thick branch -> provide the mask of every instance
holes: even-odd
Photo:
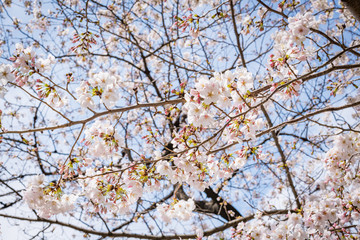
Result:
[[[77,121],[72,121],[68,123],[56,126],[51,127],[37,128],[25,130],[17,131],[10,131],[0,132],[0,135],[9,134],[19,134],[35,132],[49,131],[73,126],[75,125],[84,124],[102,116],[110,114],[126,112],[127,111],[140,108],[155,107],[162,106],[170,104],[176,104],[185,102],[185,100],[183,99],[176,99],[174,100],[169,100],[160,102],[152,103],[148,103],[132,105],[132,106],[115,109],[109,110],[102,112],[94,114],[93,116],[83,120]]]
[[[272,138],[273,138],[277,149],[280,155],[283,166],[285,170],[287,179],[289,183],[290,187],[295,199],[296,204],[298,209],[301,209],[301,205],[298,194],[295,187],[289,168],[287,165],[286,161],[286,157],[280,145],[279,140],[275,131],[272,131],[271,134]],[[270,127],[274,126],[264,106],[261,106],[261,109],[264,114],[267,121]]]
[[[62,226],[67,227],[89,234],[105,237],[121,237],[143,239],[180,239],[197,238],[197,234],[181,235],[157,236],[139,234],[125,233],[117,233],[96,231],[84,228],[74,225],[56,220],[44,219],[41,218],[35,219],[23,217],[8,215],[4,214],[0,214],[0,217],[15,219],[23,221],[36,222],[45,222]],[[220,226],[204,232],[204,236],[210,236],[216,233],[224,231],[230,228],[235,226],[241,222],[246,222],[255,218],[255,213],[246,217],[239,218],[226,223]],[[282,215],[287,214],[295,211],[284,209],[286,210],[277,210],[267,211],[263,212],[262,216]]]

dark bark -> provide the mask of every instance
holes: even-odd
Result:
[[[346,7],[353,15],[359,22],[360,20],[360,0],[342,0],[342,2]]]

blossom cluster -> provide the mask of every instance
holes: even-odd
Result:
[[[134,179],[129,171],[127,171],[121,175],[119,174],[105,174],[106,170],[96,170],[92,168],[88,168],[82,178],[78,181],[83,190],[83,194],[89,201],[87,204],[89,208],[96,212],[110,212],[116,214],[124,214],[129,212],[129,207],[137,201],[143,195],[143,186],[141,182]]]
[[[249,117],[243,118],[245,117],[240,117],[236,118],[229,123],[227,128],[224,130],[223,139],[230,143],[236,142],[240,142],[244,140],[247,140],[256,139],[256,133],[257,131],[262,129],[265,125],[264,121],[263,119],[258,117],[257,113],[252,113]]]
[[[186,221],[190,219],[193,215],[193,211],[195,210],[195,203],[191,198],[186,201],[184,200],[180,200],[176,201],[172,204],[169,205],[165,203],[159,204],[157,207],[157,212],[158,212],[161,219],[165,222],[170,222],[172,218],[176,218],[179,220]]]
[[[16,77],[16,82],[19,86],[23,86],[28,80],[31,75],[35,73],[35,61],[36,57],[34,52],[31,47],[24,48],[22,44],[18,44],[17,43],[16,48],[14,55],[11,59],[14,62],[13,65],[15,69],[14,73]]]
[[[25,48],[22,44],[16,44],[16,48],[13,57],[10,58],[13,62],[12,66],[8,64],[0,64],[0,96],[3,97],[7,91],[5,87],[7,83],[15,81],[18,86],[24,86],[28,81],[31,76],[36,73],[43,73],[50,70],[55,61],[54,56],[50,55],[45,59],[35,55],[35,53],[32,49],[32,47]],[[55,99],[54,93],[50,99],[53,104],[57,106],[60,101],[61,103],[61,98]]]
[[[8,82],[12,82],[15,78],[15,77],[12,72],[12,68],[11,65],[7,64],[4,64],[0,65],[0,97],[2,97],[2,99],[7,91],[5,87]]]
[[[91,127],[85,130],[85,136],[84,140],[85,144],[89,149],[89,154],[95,157],[106,157],[110,156],[113,152],[117,151],[123,144],[123,140],[121,136],[115,130],[114,126],[108,121],[105,122],[98,120],[93,123]]]
[[[45,59],[39,58],[31,47],[24,48],[23,44],[16,44],[16,49],[13,57],[9,59],[13,61],[13,66],[14,70],[12,71],[16,78],[14,79],[19,86],[23,86],[29,79],[29,77],[35,73],[43,73],[49,70],[52,64],[54,64],[55,59],[54,56],[50,55]]]
[[[220,114],[229,111],[236,109],[246,111],[251,100],[245,101],[246,95],[253,86],[253,82],[254,80],[251,73],[244,68],[238,68],[233,72],[227,71],[223,74],[215,73],[213,77],[209,78],[206,76],[201,76],[195,85],[195,89],[191,89],[190,92],[185,94],[186,103],[183,105],[188,114],[188,122],[196,127],[215,127],[215,113],[219,113],[219,109],[221,109]]]
[[[187,183],[192,187],[200,191],[202,191],[216,181],[222,178],[229,178],[231,175],[232,169],[229,168],[228,165],[223,162],[215,160],[215,156],[211,155],[207,157],[205,153],[188,152],[184,157],[173,157],[172,159],[173,167],[169,162],[164,160],[160,161],[156,164],[156,172],[162,176],[166,176],[170,180],[172,184],[180,183],[181,184]]]
[[[317,23],[314,16],[311,12],[306,12],[305,14],[299,13],[295,16],[288,19],[289,24],[288,26],[290,30],[289,35],[290,44],[295,43],[299,45],[305,40],[305,36],[309,33],[310,29],[310,28],[314,27],[318,24]]]
[[[304,202],[302,208],[288,213],[285,219],[280,217],[277,221],[268,219],[260,214],[253,221],[240,223],[235,230],[233,235],[234,239],[325,239],[338,239],[338,233],[345,237],[343,238],[350,239],[353,237],[349,226],[359,222],[360,218],[360,184],[358,164],[360,160],[358,156],[360,152],[359,134],[352,132],[336,136],[334,140],[334,146],[327,153],[323,161],[326,171],[326,176],[318,181],[319,188],[313,193],[306,196],[301,200]]]
[[[302,221],[301,216],[295,213],[289,213],[287,221],[278,222],[269,220],[270,221],[264,221],[261,217],[261,213],[259,213],[256,219],[252,221],[246,223],[242,222],[238,225],[233,234],[232,239],[254,239],[258,240],[263,239],[277,239],[281,240],[286,239],[306,239],[306,235],[301,225]]]
[[[214,73],[213,77],[209,78],[205,76],[201,77],[195,84],[195,89],[191,89],[189,93],[185,93],[185,98],[186,102],[183,107],[187,114],[188,121],[190,125],[178,132],[176,137],[174,138],[173,143],[178,149],[183,150],[190,146],[196,146],[200,143],[198,131],[212,130],[218,128],[222,128],[221,133],[221,139],[224,143],[231,144],[237,142],[250,141],[255,140],[258,132],[264,128],[265,124],[259,112],[260,100],[252,96],[250,90],[253,86],[253,75],[244,68],[238,68],[234,71],[227,71],[223,73]],[[239,169],[241,164],[226,165],[226,168],[217,162],[216,167],[221,175],[224,176],[235,169]],[[200,168],[208,169],[210,165],[214,168],[213,164],[207,165],[212,161],[204,160],[201,164]],[[207,175],[213,171],[206,171]],[[199,166],[198,162],[193,164]]]
[[[78,197],[74,194],[63,194],[60,188],[58,188],[52,183],[48,186],[44,186],[44,175],[39,175],[34,177],[30,180],[24,193],[23,192],[24,200],[28,203],[29,207],[38,211],[40,216],[45,218],[49,218],[50,216],[70,211],[75,208],[74,204]]]
[[[306,35],[310,32],[310,28],[317,28],[318,24],[320,24],[316,20],[314,16],[310,11],[304,14],[300,13],[293,17],[289,17],[288,22],[289,22],[288,26],[289,30],[284,30],[278,31],[274,37],[275,41],[274,50],[275,48],[276,55],[287,53],[288,57],[291,58],[301,60],[305,60],[307,53],[304,48],[304,44],[303,44],[306,39]],[[283,57],[282,55],[278,57]]]
[[[274,52],[270,55],[268,72],[272,83],[276,78],[278,82],[273,84],[272,91],[278,86],[296,78],[299,73],[299,69],[290,65],[294,61],[299,61],[301,62],[309,59],[314,56],[315,51],[310,45],[305,48],[304,43],[306,36],[310,31],[311,28],[317,28],[318,22],[310,11],[304,14],[298,13],[297,15],[288,19],[289,23],[288,26],[289,30],[284,30],[278,31],[274,37],[275,42],[274,47]],[[298,95],[300,83],[299,81],[298,81],[288,85],[280,94],[282,98],[288,98],[294,95]]]
[[[36,84],[36,89],[38,93],[38,97],[41,98],[47,98],[51,105],[59,108],[64,106],[68,104],[69,101],[67,97],[65,96],[61,96],[58,92],[55,87],[48,84],[49,83],[44,82],[39,79],[37,79]]]
[[[341,135],[337,136],[334,140],[334,147],[329,150],[324,160],[325,166],[328,172],[327,181],[331,184],[335,186],[348,186],[357,175],[357,172],[353,172],[353,164],[359,161],[360,145],[359,138],[358,134],[354,133],[350,133],[346,135]]]
[[[337,200],[339,206],[342,210],[342,215],[339,215],[342,223],[346,223],[352,220],[360,221],[360,171],[358,167],[360,159],[360,143],[359,141],[360,137],[358,133],[350,132],[351,133],[336,136],[334,140],[334,146],[327,153],[324,159],[325,168],[327,169],[325,182],[326,186],[331,187],[333,191],[334,196],[333,198]]]
[[[108,107],[113,107],[119,99],[119,95],[117,91],[119,85],[120,77],[116,75],[106,72],[101,72],[92,75],[88,81],[83,81],[80,86],[76,90],[76,92],[79,97],[77,100],[83,108],[94,108],[95,106],[94,100],[91,98],[94,96],[100,96],[100,102],[104,104]]]
[[[341,233],[348,237],[350,236],[349,232],[344,228],[346,223],[349,223],[349,219],[345,220],[348,216],[344,215],[342,211],[342,207],[339,200],[334,196],[336,195],[332,194],[314,199],[308,201],[304,207],[302,212],[295,212],[287,214],[286,218],[281,218],[277,220],[265,218],[260,212],[259,217],[254,219],[253,221],[240,223],[234,231],[233,239],[283,239],[319,239],[323,240],[328,239],[337,239],[337,233]],[[359,221],[359,213],[357,216],[353,216],[351,220]]]

